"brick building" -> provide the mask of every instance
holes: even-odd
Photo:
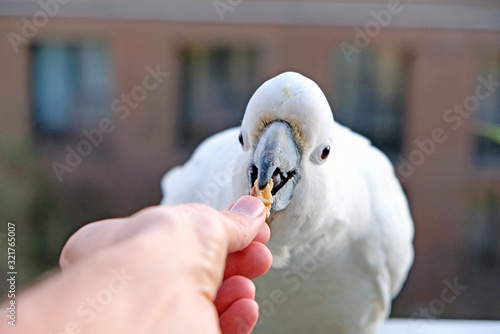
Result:
[[[183,162],[202,139],[225,128],[238,125],[251,94],[265,80],[281,72],[294,70],[314,79],[325,92],[337,120],[366,135],[392,159],[408,196],[416,227],[416,259],[405,288],[395,303],[394,316],[422,316],[420,307],[430,309],[433,317],[500,318],[500,147],[491,124],[500,124],[500,6],[492,1],[441,1],[431,5],[425,1],[385,2],[233,1],[146,2],[117,5],[109,1],[73,3],[54,2],[0,5],[0,58],[1,144],[0,179],[4,220],[18,220],[25,234],[25,282],[52,264],[69,233],[92,219],[126,215],[160,201],[159,179],[170,167]],[[456,280],[468,288],[452,303],[439,302],[446,283]]]

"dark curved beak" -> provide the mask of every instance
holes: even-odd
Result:
[[[249,187],[252,187],[257,178],[260,189],[264,189],[272,177],[274,185],[272,192],[274,202],[271,208],[271,212],[279,211],[287,207],[291,200],[296,182],[298,181],[300,174],[299,166],[301,154],[300,149],[294,137],[293,131],[288,123],[281,121],[275,121],[266,127],[260,136],[256,145],[249,171]]]

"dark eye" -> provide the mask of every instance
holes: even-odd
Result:
[[[330,145],[327,146],[323,149],[321,157],[323,160],[327,158],[330,152]]]
[[[241,145],[243,146],[244,144],[242,135],[240,132],[238,139]]]

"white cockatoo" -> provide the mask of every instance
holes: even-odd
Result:
[[[273,265],[269,272],[254,281],[257,289],[256,298],[260,306],[260,318],[253,333],[332,333],[355,334],[374,333],[389,313],[392,300],[400,290],[413,260],[413,224],[406,198],[387,157],[366,139],[334,121],[331,109],[324,94],[315,82],[297,73],[287,72],[270,79],[260,86],[251,98],[246,109],[241,127],[227,130],[210,137],[199,146],[185,165],[174,168],[165,175],[162,181],[163,194],[162,204],[175,204],[189,202],[202,202],[221,210],[242,196],[248,194],[256,179],[260,188],[264,188],[272,177],[274,184],[271,214],[267,221],[271,229],[271,238],[267,244],[273,255]]]

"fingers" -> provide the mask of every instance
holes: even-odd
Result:
[[[232,276],[225,280],[222,284],[217,293],[214,303],[215,306],[220,317],[233,303],[240,299],[255,299],[255,286],[251,280],[242,276]]]
[[[229,253],[241,250],[250,244],[251,241],[257,238],[262,242],[266,242],[269,238],[270,234],[269,228],[265,222],[265,208],[263,203],[254,197],[248,196],[243,196],[230,208],[229,212],[222,212],[222,217],[225,217],[222,222],[226,232],[228,244],[228,253]]]
[[[220,317],[219,322],[222,334],[249,334],[257,322],[258,318],[258,304],[252,299],[239,299],[230,306]]]
[[[240,275],[252,279],[262,275],[268,271],[272,263],[272,256],[270,251],[266,246],[261,243],[253,241],[248,247],[241,251],[228,254],[226,261],[226,265],[224,275],[224,279],[231,276]]]
[[[266,243],[269,239],[271,234],[269,226],[267,224],[264,226],[262,226],[254,240],[262,243]],[[223,210],[221,211],[226,212],[231,211],[233,207],[238,201],[229,205]]]
[[[205,205],[194,205],[194,204],[171,207],[177,217],[194,232],[196,239],[195,243],[200,252],[201,256],[198,261],[198,267],[204,270],[197,270],[199,279],[202,284],[204,293],[213,299],[224,277],[225,262],[230,252],[240,251],[252,243],[257,236],[261,240],[266,240],[269,234],[268,227],[265,223],[265,208],[261,201],[252,197],[246,196],[238,200],[231,208],[229,212],[219,212]],[[249,276],[264,273],[269,267],[270,252],[261,244],[262,248],[258,246],[252,246],[248,253],[239,254],[239,257],[243,262],[233,266],[232,275],[238,275],[240,271]],[[248,257],[253,261],[244,262]],[[256,269],[247,269],[252,265]],[[263,259],[264,263],[259,263]]]
[[[269,226],[269,225],[263,223],[257,235],[254,239],[253,241],[256,241],[265,244],[270,239],[271,233]]]

